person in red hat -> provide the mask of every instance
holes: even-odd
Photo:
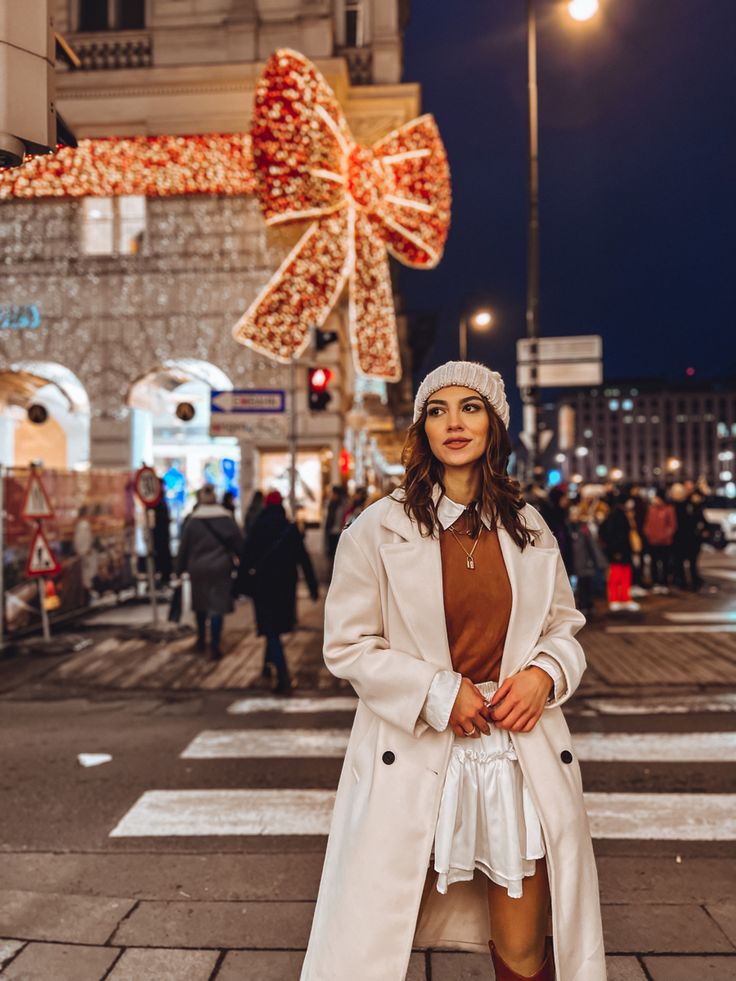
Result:
[[[318,599],[318,585],[311,561],[297,526],[287,518],[283,505],[282,495],[275,489],[266,494],[263,511],[259,515],[245,541],[241,558],[241,568],[246,580],[245,591],[253,597],[258,634],[266,638],[264,665],[264,676],[270,678],[272,669],[276,669],[277,679],[275,693],[287,696],[291,693],[291,681],[280,635],[292,631],[296,622],[296,590],[299,566],[303,572],[313,600]]]

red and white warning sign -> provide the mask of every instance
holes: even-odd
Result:
[[[46,538],[41,527],[37,527],[33,540],[26,569],[27,576],[55,576],[61,572],[61,567]]]
[[[21,514],[24,519],[33,520],[41,520],[53,517],[53,510],[48,496],[42,482],[40,475],[37,471],[32,470],[25,494]]]
[[[134,482],[135,492],[142,504],[147,507],[154,507],[161,499],[163,492],[162,483],[153,468],[147,466],[143,466],[136,471]]]

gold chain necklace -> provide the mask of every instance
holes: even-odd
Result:
[[[454,530],[451,525],[448,529],[462,549],[466,556],[466,568],[472,571],[475,569],[475,564],[473,556],[474,553],[480,540],[483,528],[481,528],[478,536],[469,553]]]

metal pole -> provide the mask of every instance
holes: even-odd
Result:
[[[463,315],[460,320],[459,327],[459,361],[467,361],[467,353],[468,331],[467,316]]]
[[[295,359],[291,357],[289,364],[289,383],[290,389],[289,412],[289,506],[291,519],[296,521],[296,490],[297,468],[297,376]]]
[[[149,593],[151,600],[153,626],[158,626],[158,609],[156,599],[155,576],[154,568],[153,547],[152,525],[155,520],[155,509],[146,507],[145,510],[147,551],[146,560]]]
[[[46,607],[46,598],[45,577],[41,576],[38,579],[38,584],[39,600],[43,633],[43,638],[46,642],[50,641],[50,628],[48,614]]]
[[[539,459],[539,418],[538,355],[536,342],[539,337],[539,269],[540,265],[539,246],[539,142],[537,68],[537,36],[535,0],[527,0],[528,92],[528,230],[526,326],[527,338],[532,341],[530,355],[530,383],[525,393],[524,401],[533,407],[533,429],[531,433],[531,449],[529,453],[529,469],[532,476]]]

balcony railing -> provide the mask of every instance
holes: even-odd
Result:
[[[138,31],[132,32],[111,31],[92,34],[79,34],[69,37],[73,48],[80,59],[82,70],[109,70],[148,67],[152,66],[152,39],[150,33]]]

